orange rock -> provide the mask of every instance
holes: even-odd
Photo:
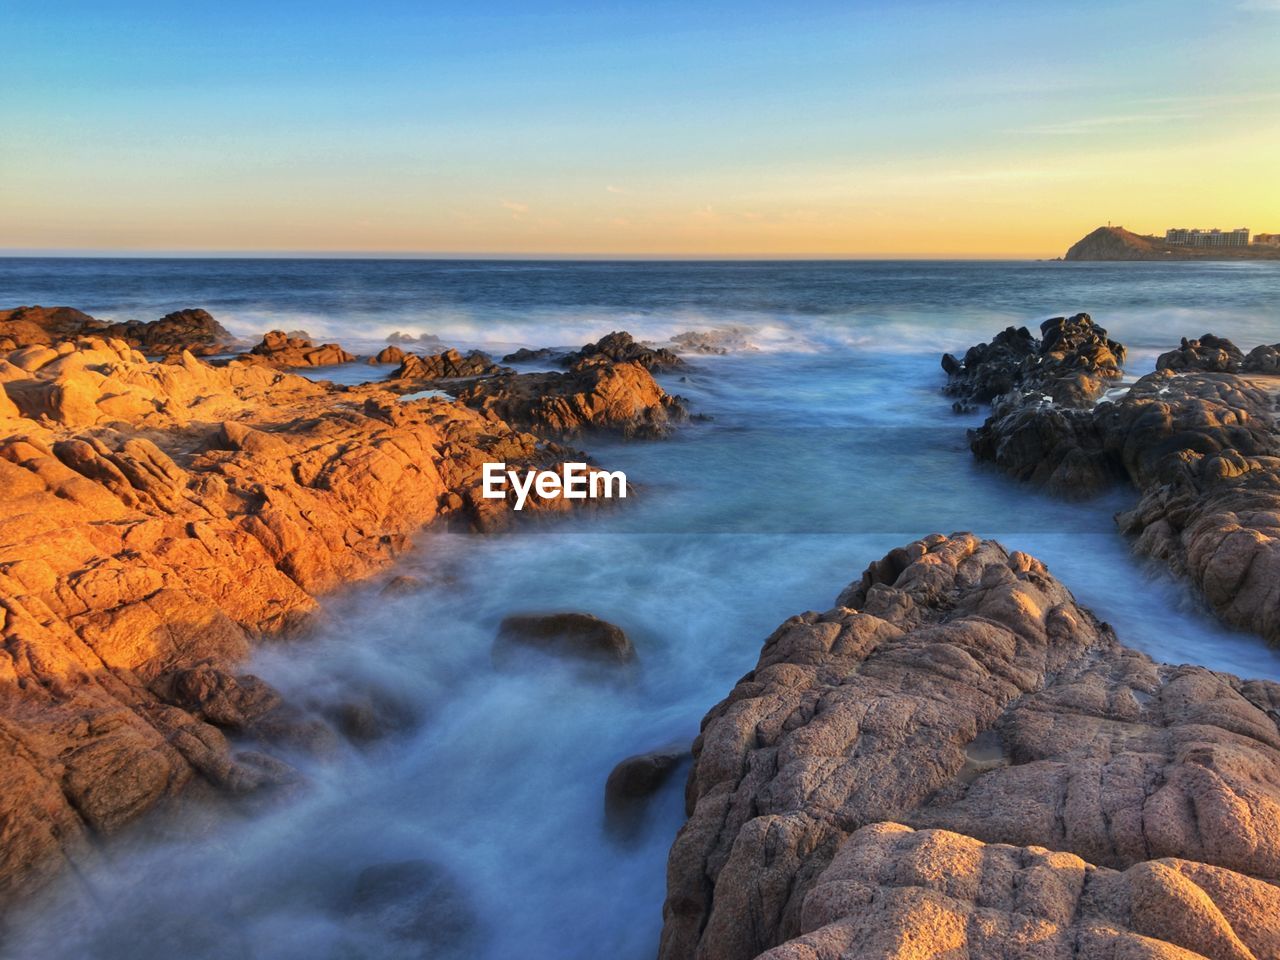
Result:
[[[406,403],[377,385],[343,390],[252,364],[213,367],[184,352],[172,363],[150,363],[123,341],[91,338],[14,351],[0,369],[0,607],[0,899],[9,901],[40,886],[64,863],[88,856],[93,836],[114,832],[197,777],[227,791],[248,791],[292,776],[280,762],[231,748],[223,730],[316,743],[324,740],[309,721],[283,716],[270,690],[233,672],[259,635],[298,628],[316,607],[316,594],[387,567],[423,525],[444,517],[487,528],[508,522],[506,503],[480,498],[481,464],[490,459],[541,469],[583,457],[458,404],[439,400]],[[567,510],[569,501],[539,502],[529,508]]]

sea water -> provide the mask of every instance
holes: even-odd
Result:
[[[323,758],[290,756],[305,780],[290,801],[228,818],[140,824],[74,883],[80,911],[27,918],[7,944],[14,958],[388,958],[420,955],[412,945],[355,921],[346,906],[359,873],[370,865],[422,858],[446,868],[477,921],[466,957],[651,958],[660,932],[666,851],[683,818],[683,768],[655,798],[638,832],[623,840],[604,828],[603,784],[620,758],[692,740],[702,716],[755,662],[762,641],[782,619],[808,609],[828,609],[841,589],[890,548],[929,533],[971,529],[1037,556],[1128,643],[1163,661],[1197,663],[1251,677],[1280,678],[1280,658],[1256,637],[1221,627],[1182,582],[1134,558],[1111,518],[1134,500],[1129,490],[1077,505],[1050,499],[973,461],[964,436],[982,417],[951,412],[938,360],[1002,329],[1084,310],[1130,347],[1129,374],[1143,374],[1180,336],[1214,332],[1245,346],[1280,341],[1280,264],[862,263],[530,263],[493,261],[0,260],[0,304],[70,304],[105,319],[153,319],[175,308],[202,306],[241,337],[294,328],[368,352],[392,333],[433,334],[458,347],[576,346],[619,328],[658,342],[683,331],[731,328],[753,348],[690,358],[691,369],[659,378],[707,419],[686,424],[668,441],[581,440],[599,466],[627,473],[629,498],[600,511],[486,537],[428,531],[395,570],[421,577],[421,591],[384,596],[379,579],[326,598],[323,621],[301,642],[264,644],[248,666],[300,704],[332,702],[357,692],[397,706],[404,723],[385,739]],[[625,682],[612,682],[549,659],[496,669],[490,655],[498,621],[515,612],[587,611],[623,626],[636,645],[639,667]],[[360,364],[338,372],[349,380],[382,375]]]

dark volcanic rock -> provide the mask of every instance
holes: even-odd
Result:
[[[615,625],[589,614],[567,612],[545,615],[518,615],[506,617],[499,626],[495,653],[513,645],[521,645],[553,654],[603,662],[625,664],[635,660],[634,648],[624,631]]]
[[[949,354],[944,355],[941,366],[948,375],[947,393],[958,398],[957,407],[990,402],[997,397],[1018,390],[1066,407],[1086,407],[1102,395],[1110,382],[1120,377],[1125,354],[1124,346],[1109,339],[1105,330],[1093,323],[1089,315],[1081,313],[1069,318],[1058,317],[1045,321],[1041,326],[1042,339],[1035,339],[1026,328],[1006,328],[989,343],[981,343],[970,348],[961,361]]]
[[[1162,354],[1157,360],[1156,370],[1188,371],[1193,370],[1216,372],[1236,372],[1240,370],[1244,357],[1243,353],[1229,340],[1205,333],[1200,339],[1189,340],[1183,337],[1179,349]]]
[[[774,947],[773,960],[947,956],[981,958],[1045,956],[1249,957],[1205,944],[1246,943],[1275,957],[1274,908],[1280,901],[1280,833],[1273,829],[1280,812],[1280,686],[1186,666],[1163,666],[1126,647],[1034,559],[968,535],[931,536],[873,564],[828,613],[794,616],[766,640],[757,665],[703,721],[686,792],[690,817],[670,851],[661,960],[749,960]]]
[[[615,331],[603,337],[597,342],[583,346],[580,350],[563,356],[562,363],[571,367],[581,364],[636,362],[649,370],[665,371],[681,368],[686,364],[676,353],[664,348],[655,349],[637,342],[626,331]]]
[[[404,355],[402,363],[392,375],[393,379],[439,380],[444,379],[460,379],[490,376],[512,372],[507,368],[498,366],[488,354],[476,349],[465,355],[454,349],[449,349],[438,354],[422,356],[413,354]]]
[[[682,400],[665,392],[643,366],[637,363],[603,363],[582,365],[566,373],[532,373],[501,376],[477,382],[458,393],[458,399],[484,413],[520,425],[569,436],[589,428],[612,430],[630,437],[660,437],[669,432],[672,424],[689,416]]]

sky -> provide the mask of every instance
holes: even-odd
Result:
[[[1071,3],[946,0],[811,2],[715,2],[328,3],[323,0],[201,4],[0,0],[0,252],[238,252],[741,257],[1050,257],[1107,221],[1144,233],[1179,226],[1280,230],[1280,0],[1077,0]]]

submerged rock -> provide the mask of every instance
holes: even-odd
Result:
[[[749,327],[730,326],[706,330],[686,331],[672,336],[670,342],[677,350],[695,353],[721,355],[737,352],[750,352],[758,349],[749,339],[754,331]]]
[[[1280,876],[1279,684],[1239,679],[1197,667],[1161,665],[1126,647],[1033,558],[971,535],[931,536],[895,551],[868,569],[829,612],[794,616],[766,640],[758,664],[704,720],[685,794],[690,817],[670,851],[661,960],[749,960],[771,949],[770,958],[903,957],[904,944],[976,958],[1026,956],[1029,948],[1093,955],[1119,948],[1144,956],[1249,956],[1210,948],[1213,943],[1246,944],[1270,957],[1277,947],[1272,917]]]
[[[568,612],[543,615],[516,615],[505,618],[500,624],[495,645],[495,654],[506,652],[513,646],[523,646],[549,653],[597,662],[620,664],[631,663],[635,658],[634,647],[624,631],[615,625],[590,614]]]
[[[625,836],[633,834],[641,824],[650,800],[670,779],[683,762],[691,756],[687,747],[670,747],[629,757],[619,762],[611,772],[605,784],[604,799],[606,826],[612,833]]]
[[[561,362],[566,356],[565,351],[552,348],[542,348],[536,349],[522,348],[501,358],[503,363],[523,363],[552,361]]]
[[[370,928],[377,938],[385,937],[411,947],[413,955],[430,958],[459,949],[476,933],[478,926],[476,914],[457,881],[445,868],[428,860],[416,859],[375,865],[363,870],[358,876],[346,911],[349,916]]]

